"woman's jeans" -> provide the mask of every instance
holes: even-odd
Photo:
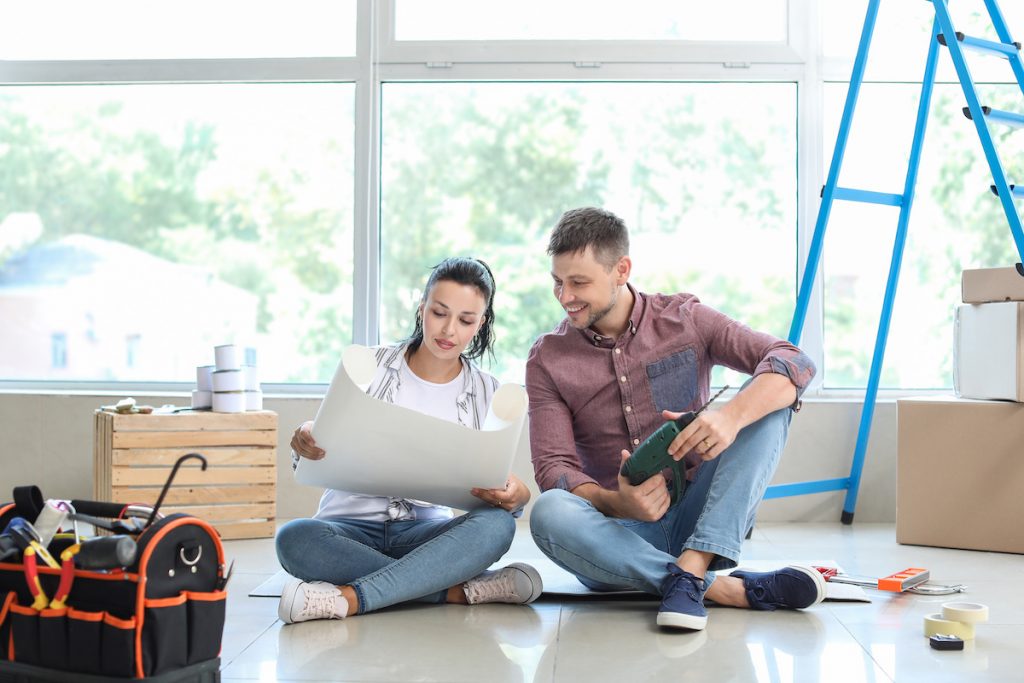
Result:
[[[277,532],[276,545],[278,559],[286,572],[304,581],[324,581],[340,586],[353,586],[359,601],[359,613],[373,611],[393,604],[415,600],[433,603],[445,603],[447,590],[478,575],[508,551],[515,533],[515,520],[509,512],[498,508],[482,508],[451,519],[391,521],[296,519],[287,523]]]
[[[736,567],[744,537],[753,524],[757,507],[776,468],[788,433],[791,411],[786,408],[770,414],[741,430],[733,444],[716,459],[704,462],[678,502],[659,521],[647,522],[607,517],[586,500],[562,489],[548,490],[539,497],[530,515],[532,535],[539,548],[557,564],[576,575],[582,583],[595,590],[633,589],[660,595],[662,581],[668,573],[665,565],[675,562],[686,548],[715,554],[704,581],[710,586],[716,570]]]

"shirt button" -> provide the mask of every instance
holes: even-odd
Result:
[[[640,442],[639,439],[634,439],[633,442],[634,445],[639,445]]]
[[[616,354],[621,354],[621,350],[620,348],[616,348],[615,351]]]
[[[628,414],[632,410],[631,406],[627,405],[626,407],[625,405],[625,410]]]
[[[624,383],[627,381],[627,377],[625,376],[621,376],[620,379],[621,382]]]

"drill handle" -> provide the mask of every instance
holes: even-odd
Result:
[[[687,484],[686,475],[685,461],[675,461],[670,465],[673,475],[671,498],[670,505],[675,505],[681,498]]]

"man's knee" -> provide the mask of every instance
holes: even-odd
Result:
[[[742,430],[736,439],[744,438],[776,438],[782,441],[786,440],[792,416],[792,410],[788,407],[769,413]]]

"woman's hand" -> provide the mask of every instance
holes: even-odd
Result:
[[[524,507],[531,497],[531,493],[525,484],[514,474],[510,474],[505,487],[492,489],[480,488],[470,489],[473,495],[496,507],[502,508],[510,512],[514,512]]]
[[[291,440],[290,445],[293,451],[301,457],[313,460],[318,460],[324,458],[326,454],[324,450],[318,447],[311,433],[313,422],[309,421],[299,426],[295,431]]]

